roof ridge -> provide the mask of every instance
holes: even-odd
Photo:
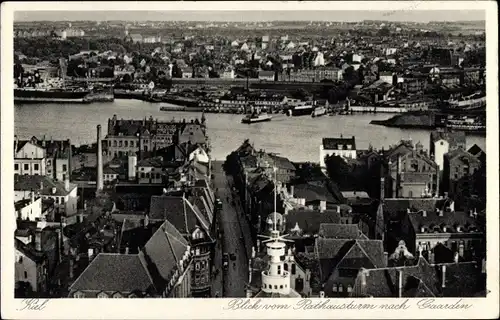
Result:
[[[163,223],[163,228],[159,229],[159,230],[163,229],[164,232],[161,232],[165,235],[165,239],[166,239],[173,256],[177,263],[179,262],[179,258],[176,256],[175,251],[172,244],[170,240],[169,233],[167,231],[165,226],[168,222],[169,221],[165,221],[164,225]]]

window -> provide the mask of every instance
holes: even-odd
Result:
[[[28,278],[27,271],[24,271],[24,277],[26,280],[27,276]]]
[[[332,291],[334,292],[338,292],[338,288],[336,284],[333,284]]]
[[[348,292],[352,292],[352,290],[353,290],[351,285],[348,285],[347,290]]]
[[[29,170],[29,164],[24,164],[24,170]]]
[[[18,261],[19,261],[20,264],[24,263],[23,262],[23,258],[24,257],[20,256]]]
[[[61,197],[61,204],[64,204],[65,202],[65,198],[63,197]]]
[[[75,298],[83,298],[86,296],[81,292],[75,292],[73,296]]]
[[[62,170],[65,171],[67,171],[67,165],[65,164],[62,165]]]
[[[127,147],[128,147],[128,141],[124,141],[124,146]]]
[[[342,283],[341,285],[340,283],[338,287],[338,292],[344,292],[343,287]]]
[[[35,163],[34,166],[34,170],[37,170],[35,171],[39,170],[39,164]]]
[[[15,164],[14,167],[15,171],[18,171],[19,169],[19,164]]]
[[[141,178],[145,178],[145,173],[143,172],[141,172]],[[142,169],[142,168],[141,167],[141,169]]]
[[[277,268],[277,272],[279,276],[281,273],[281,266],[278,265]]]
[[[277,285],[274,285],[274,289],[278,289]]]
[[[106,293],[102,292],[98,294],[97,297],[98,298],[108,298],[108,295]]]
[[[297,265],[293,264],[291,266],[291,271],[292,275],[295,275],[296,273],[296,266]]]
[[[123,143],[120,139],[118,146],[119,144],[119,147],[122,147]]]
[[[200,265],[199,262],[196,262],[195,266],[195,270],[199,270],[200,269]]]
[[[280,289],[283,289],[283,285],[280,285]]]
[[[288,265],[286,262],[284,265],[284,270],[287,271],[288,271]]]

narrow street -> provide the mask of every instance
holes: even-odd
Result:
[[[250,236],[242,233],[240,223],[243,224],[243,230],[248,230],[246,219],[239,219],[243,216],[241,213],[242,209],[239,204],[239,201],[234,201],[229,180],[222,167],[222,162],[213,162],[214,186],[217,190],[217,196],[222,200],[222,210],[220,218],[221,226],[224,233],[222,241],[222,250],[229,255],[234,253],[236,257],[235,261],[229,260],[229,266],[227,271],[220,270],[224,273],[224,297],[246,297],[245,286],[248,280],[248,259],[244,239]]]

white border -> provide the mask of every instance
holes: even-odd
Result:
[[[2,35],[1,68],[2,83],[1,92],[1,147],[2,153],[1,170],[1,213],[2,238],[1,247],[1,314],[3,318],[55,319],[76,318],[108,318],[112,319],[141,318],[155,319],[174,318],[205,319],[210,318],[253,318],[257,319],[274,318],[347,318],[351,319],[378,318],[413,318],[417,319],[432,318],[497,318],[499,313],[498,308],[498,229],[499,225],[498,186],[498,78],[497,7],[494,1],[464,1],[418,2],[414,1],[354,2],[264,2],[246,1],[248,2],[183,2],[169,3],[147,2],[38,2],[2,3],[1,12],[1,31]],[[13,10],[32,11],[38,10],[55,11],[102,10],[123,11],[144,10],[146,7],[148,11],[163,10],[201,10],[205,11],[224,10],[384,10],[392,11],[425,10],[485,10],[486,17],[487,61],[487,135],[486,139],[488,196],[487,210],[488,214],[487,232],[488,236],[487,246],[488,256],[487,266],[488,272],[487,286],[490,291],[487,298],[463,299],[462,302],[473,306],[466,310],[437,310],[412,308],[404,311],[390,311],[379,310],[367,312],[352,310],[281,310],[227,310],[228,302],[232,299],[163,299],[133,300],[119,299],[97,300],[59,299],[51,300],[43,311],[17,311],[21,306],[21,301],[13,299],[14,274],[13,253],[14,244],[13,232],[15,224],[12,201],[13,179],[12,173],[13,117],[13,91],[12,84],[13,64]],[[395,302],[399,299],[344,299],[377,304],[387,301]],[[285,303],[294,304],[297,299],[271,299],[262,303]],[[458,299],[438,299],[440,303],[454,303]],[[339,302],[335,299],[330,299],[331,303]]]

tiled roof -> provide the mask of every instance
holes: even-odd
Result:
[[[480,161],[476,156],[460,148],[451,151],[444,155],[450,160],[451,160],[455,159],[459,157],[467,159],[467,161],[471,162],[472,163],[479,163]]]
[[[458,227],[462,228],[463,232],[481,232],[479,228],[479,223],[475,218],[464,212],[450,212],[444,211],[442,217],[435,211],[426,212],[425,218],[422,212],[413,212],[407,213],[409,217],[412,226],[417,234],[421,232],[421,227],[428,229],[424,232],[436,232],[434,231],[444,232],[442,228],[446,227],[447,228],[446,232],[457,232]]]
[[[328,201],[326,202],[337,204],[338,200],[332,195],[326,187],[311,183],[306,184],[300,184],[294,186],[294,198],[303,198],[306,202],[317,201]]]
[[[302,234],[312,236],[318,233],[320,229],[320,225],[324,223],[332,223],[336,224],[340,223],[340,214],[335,210],[325,210],[323,213],[318,210],[292,210],[285,216],[286,222],[286,230],[289,231],[291,230],[298,224]]]
[[[377,297],[399,297],[399,291],[398,283],[401,274],[403,280],[402,293],[402,297],[472,297],[478,292],[482,290],[479,278],[479,269],[475,263],[471,262],[434,265],[429,265],[425,259],[420,258],[417,264],[413,266],[408,266],[362,270],[359,272],[356,282],[361,288],[363,295]],[[442,278],[443,272],[442,267],[446,265],[446,273],[445,288],[442,288]],[[365,274],[366,284],[362,287],[362,281],[361,279],[363,271]]]
[[[150,167],[161,168],[163,164],[163,158],[161,157],[154,157],[152,158],[143,159],[139,161],[138,160],[137,166],[140,167]]]
[[[358,240],[336,239],[331,239],[317,238],[315,242],[315,251],[320,262],[320,271],[322,282],[325,282],[330,276],[334,269],[338,267],[354,269],[367,268],[385,267],[385,262],[383,246],[383,242],[379,240]]]
[[[17,175],[17,173],[14,177],[14,183],[15,181],[14,190],[17,191],[31,191],[40,192],[40,194],[50,196],[65,196],[69,194],[73,189],[77,187],[75,184],[70,183],[69,187],[69,191],[65,191],[65,183],[60,181],[55,181],[49,177],[45,176],[35,175]],[[56,187],[55,192],[53,194],[52,188]]]
[[[318,233],[319,236],[324,238],[343,239],[360,239],[369,240],[359,229],[357,224],[341,224],[325,223],[321,223]]]
[[[351,145],[351,150],[356,150],[355,138],[354,136],[350,138],[323,138],[322,140],[323,148],[326,150],[348,150],[346,145]]]
[[[443,209],[446,201],[444,198],[388,198],[384,199],[383,208],[384,213],[390,218],[395,218],[406,212],[409,208],[411,211],[415,211],[426,210],[427,212],[436,211],[436,208]]]
[[[91,291],[116,291],[125,293],[136,291],[146,292],[154,287],[152,279],[146,268],[146,263],[141,255],[127,255],[121,254],[99,253],[89,265],[71,286],[69,290],[74,291],[80,290]]]
[[[161,227],[157,230],[146,244],[141,252],[141,254],[147,262],[148,268],[157,288],[163,289],[163,287],[170,279],[173,272],[182,259],[185,253],[190,249],[187,241],[177,229],[169,221],[165,221]]]
[[[208,233],[210,229],[210,224],[197,207],[192,205],[186,198],[182,197],[168,196],[163,195],[161,196],[155,196],[151,197],[150,211],[149,214],[151,220],[169,220],[182,234],[190,234],[197,225],[203,228]]]

